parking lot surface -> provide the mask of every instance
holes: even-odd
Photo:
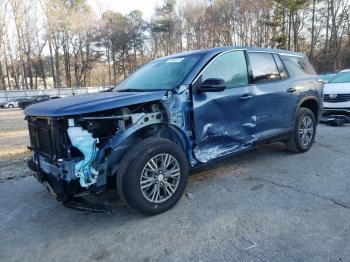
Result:
[[[350,243],[350,125],[339,127],[319,126],[316,142],[311,150],[304,154],[294,154],[287,152],[281,143],[267,145],[220,162],[205,169],[194,171],[190,178],[185,194],[176,206],[166,213],[152,217],[146,217],[124,206],[113,191],[102,197],[102,201],[112,200],[117,212],[108,215],[70,210],[52,198],[45,188],[33,178],[25,163],[29,155],[26,149],[28,141],[25,121],[20,110],[2,110],[0,114],[0,261],[197,261],[349,261]]]

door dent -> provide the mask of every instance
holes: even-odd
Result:
[[[257,138],[253,135],[251,135],[251,131],[256,125],[256,116],[252,116],[251,122],[240,125],[240,123],[229,123],[231,124],[223,123],[207,123],[203,128],[201,135],[201,139],[199,145],[195,146],[193,151],[196,158],[199,162],[206,163],[213,159],[231,154],[248,148],[252,147]]]

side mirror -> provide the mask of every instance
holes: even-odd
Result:
[[[212,78],[205,80],[199,87],[197,90],[199,92],[220,92],[225,90],[226,88],[226,84],[224,80],[223,79],[215,78]]]

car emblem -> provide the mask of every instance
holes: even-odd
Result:
[[[331,94],[328,96],[332,99],[336,99],[337,98],[337,94]]]

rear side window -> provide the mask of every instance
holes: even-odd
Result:
[[[225,53],[218,56],[214,59],[202,73],[202,82],[210,78],[218,78],[223,79],[226,83],[227,88],[233,88],[248,85],[248,74],[246,61],[245,56],[243,51],[233,51],[231,52]]]
[[[290,73],[295,76],[299,76],[316,75],[316,72],[313,67],[310,63],[306,58],[302,57],[295,56],[281,55],[281,59],[282,59],[289,73]]]
[[[252,52],[254,53],[248,53],[249,58],[253,75],[254,83],[265,83],[280,80],[280,74],[275,61],[272,55],[268,53],[256,53]]]
[[[278,54],[273,54],[273,56],[277,65],[280,75],[281,79],[283,80],[288,79],[289,76],[287,71],[281,59]]]

